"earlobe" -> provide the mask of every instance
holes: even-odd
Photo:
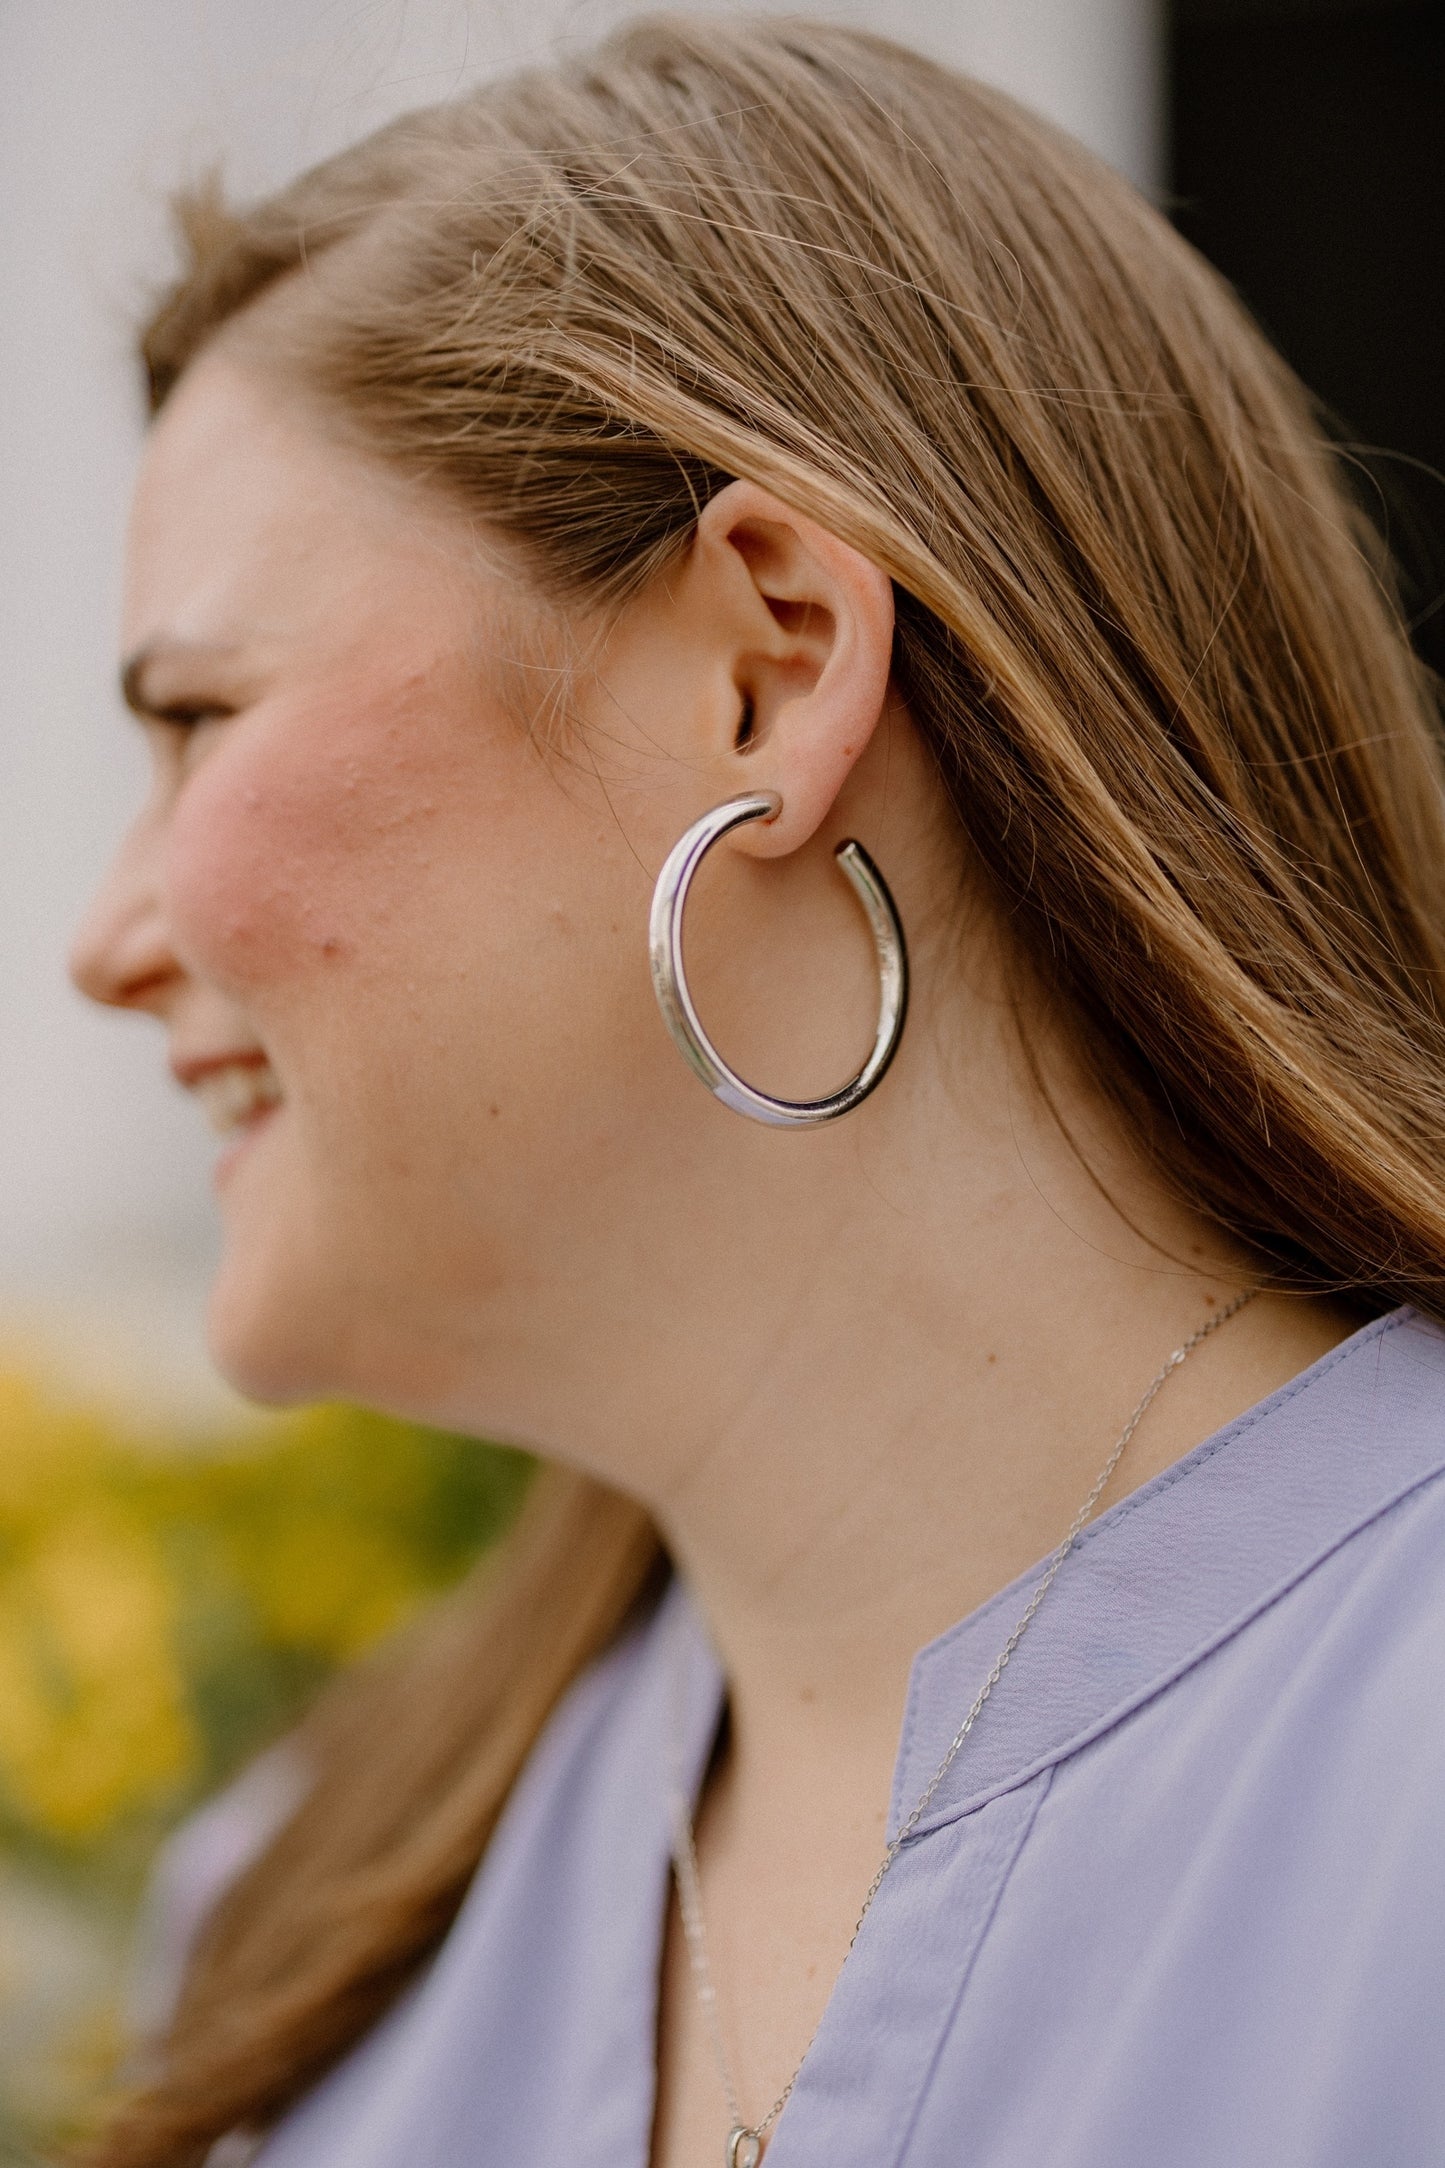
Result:
[[[783,804],[776,820],[749,824],[733,838],[733,847],[756,856],[782,856],[800,847],[825,823],[877,727],[888,697],[894,624],[893,590],[889,576],[857,550],[752,482],[732,482],[710,502],[699,523],[699,544],[741,601],[733,669],[739,696],[738,726],[732,751],[737,789],[775,791]]]

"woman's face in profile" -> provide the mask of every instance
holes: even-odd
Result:
[[[588,763],[543,752],[528,724],[556,690],[522,582],[464,517],[330,438],[323,426],[220,353],[190,371],[153,430],[134,507],[124,617],[129,690],[153,749],[153,792],[95,904],[76,951],[76,977],[98,999],[148,1010],[166,1026],[172,1067],[224,1131],[217,1171],[227,1242],[210,1314],[214,1353],[237,1384],[264,1399],[343,1391],[444,1419],[463,1414],[460,1380],[484,1344],[506,1425],[508,1348],[536,1391],[525,1343],[539,1301],[556,1321],[574,1285],[595,1333],[606,1330],[606,1293],[593,1253],[640,1205],[631,1164],[651,1116],[654,1154],[681,1086],[652,1009],[644,946],[649,882],[636,845],[660,855],[690,813],[669,807],[659,759],[634,758],[676,663],[657,628],[608,643],[607,738],[618,772],[606,785]]]

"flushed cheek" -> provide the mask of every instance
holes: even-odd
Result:
[[[168,860],[168,898],[173,930],[183,961],[198,975],[241,1000],[263,1000],[361,953],[377,958],[401,936],[399,904],[414,904],[434,862],[439,808],[454,801],[457,778],[427,767],[401,719],[332,716],[313,709],[305,715],[246,715],[188,779],[176,803]]]
[[[257,1207],[270,1225],[279,1197],[288,1228],[303,1197],[325,1190],[325,1222],[363,1254],[383,1216],[424,1189],[432,1234],[451,1224],[463,1249],[508,1217],[520,1228],[549,1184],[575,1195],[578,1154],[588,1163],[615,1120],[615,1079],[631,1075],[633,1030],[652,1021],[645,961],[645,898],[637,893],[637,865],[614,823],[557,782],[514,726],[458,701],[400,715],[342,698],[324,713],[249,714],[223,729],[182,789],[172,821],[169,909],[184,962],[242,1007],[279,1073],[289,1115],[257,1163]],[[619,964],[618,929],[632,907],[636,945]]]
[[[595,853],[602,838],[622,857],[613,829],[580,811],[513,726],[435,688],[420,713],[396,684],[370,709],[342,689],[327,708],[249,713],[221,731],[181,789],[172,820],[168,873],[170,918],[181,961],[241,1008],[276,1068],[288,1108],[286,1154],[302,1154],[310,1173],[359,1184],[368,1196],[394,1195],[397,1182],[454,1180],[458,1152],[470,1163],[476,1102],[538,1109],[547,1079],[573,1070],[577,1035],[599,1057],[611,1001],[596,954]]]

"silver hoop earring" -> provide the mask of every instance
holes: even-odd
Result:
[[[889,1067],[902,1034],[908,997],[908,965],[903,931],[891,894],[869,855],[855,839],[837,845],[835,855],[865,912],[874,938],[881,983],[880,1011],[873,1049],[857,1075],[833,1095],[813,1101],[788,1101],[757,1091],[736,1074],[714,1047],[698,1016],[686,980],[682,950],[683,913],[691,882],[708,850],[731,830],[754,820],[776,817],[782,801],[774,792],[739,797],[712,809],[687,830],[666,860],[656,882],[650,914],[649,949],[653,985],[665,1024],[687,1063],[717,1097],[736,1112],[775,1127],[819,1126],[852,1111],[873,1091]]]

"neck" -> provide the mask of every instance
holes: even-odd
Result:
[[[1091,1112],[1090,1174],[1050,1113],[1014,1100],[994,1135],[977,1126],[947,1160],[937,1154],[947,1109],[913,1110],[932,1155],[899,1137],[868,1156],[867,1179],[848,1184],[849,1207],[772,1295],[785,1327],[753,1355],[742,1396],[691,1439],[681,1474],[649,1501],[704,1614],[730,1680],[732,1783],[766,1770],[768,1782],[816,1787],[822,1770],[873,1798],[877,1820],[887,1797],[910,1665],[918,1649],[1041,1559],[1060,1541],[1160,1363],[1251,1281],[1249,1262],[1150,1182]],[[1264,1295],[1210,1336],[1167,1381],[1130,1442],[1099,1508],[1103,1510],[1332,1346],[1356,1322],[1323,1306]],[[1069,1128],[1077,1138],[1088,1110],[1075,1103]]]

